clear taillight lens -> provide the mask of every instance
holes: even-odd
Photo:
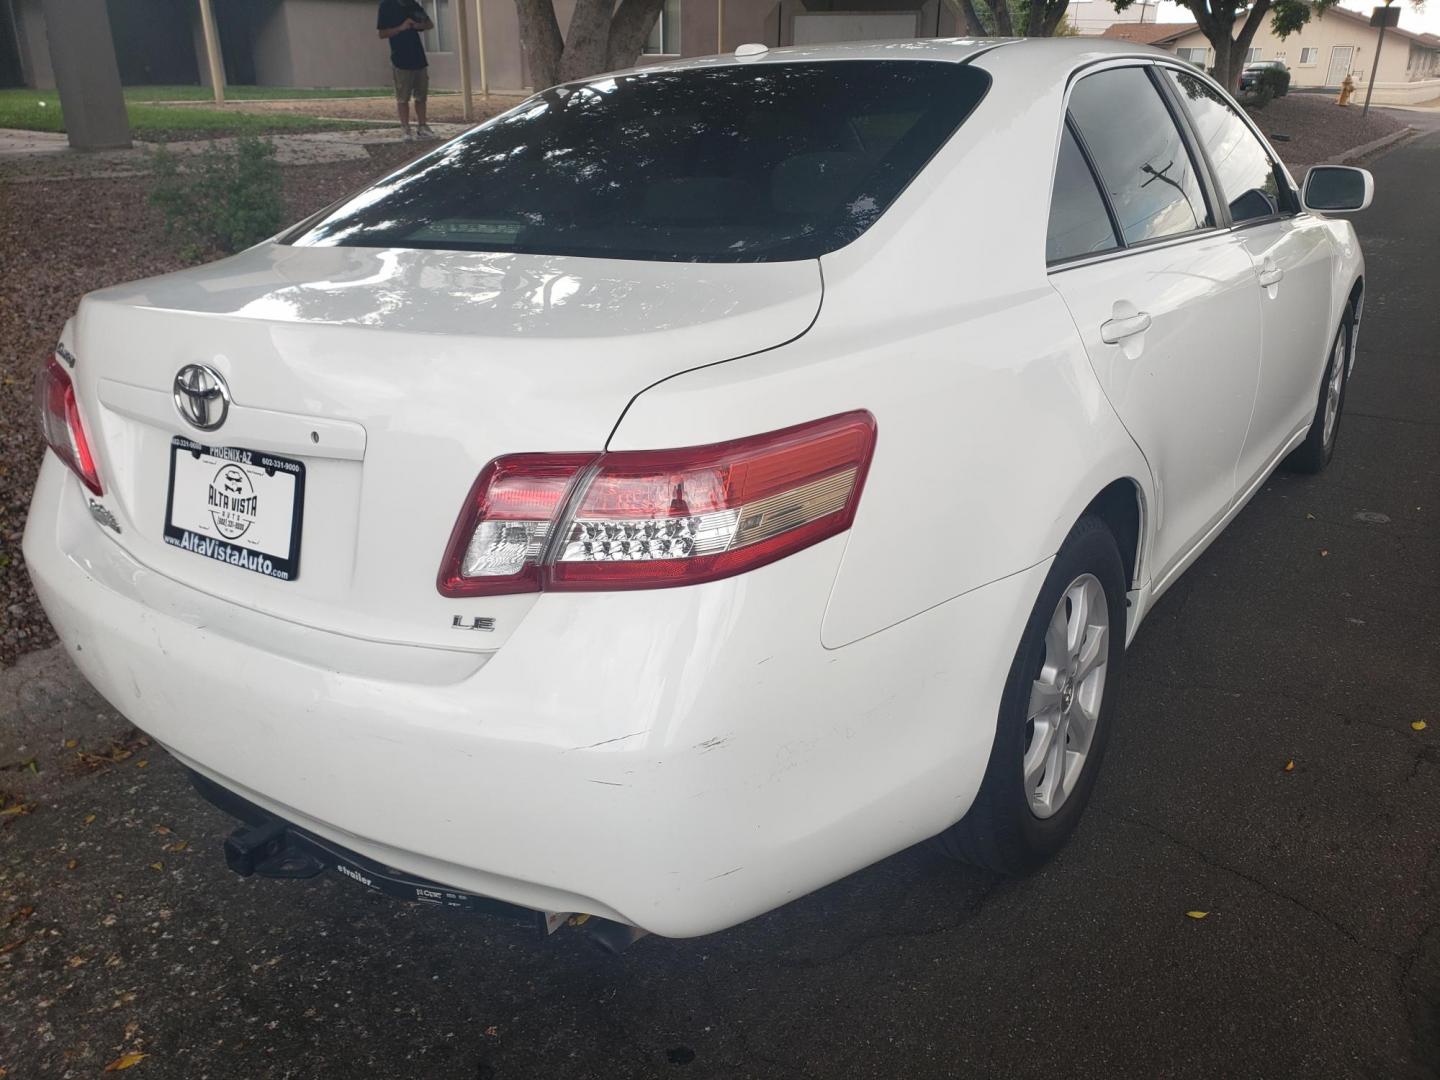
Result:
[[[440,575],[440,592],[450,596],[471,596],[539,590],[613,590],[673,586],[715,580],[762,566],[845,530],[852,523],[875,442],[875,418],[862,410],[747,439],[677,450],[608,453],[599,455],[513,455],[494,460],[480,475],[453,534]]]
[[[46,442],[57,455],[95,495],[102,495],[103,491],[77,406],[73,383],[68,372],[53,355],[36,375],[35,390],[41,432]]]
[[[578,473],[596,458],[593,454],[517,454],[495,459],[481,472],[471,490],[449,542],[439,578],[439,590],[444,595],[462,597],[535,591],[540,588],[539,566],[555,517],[562,509],[568,489]]]
[[[555,590],[650,588],[707,581],[758,568],[850,527],[876,436],[873,416],[860,411],[752,438],[674,451],[607,453],[576,500],[553,549],[544,587]]]

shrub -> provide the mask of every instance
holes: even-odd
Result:
[[[1271,92],[1271,97],[1282,97],[1286,95],[1290,86],[1291,78],[1289,71],[1279,67],[1267,67],[1261,71],[1259,82],[1260,88],[1268,87]]]
[[[1264,108],[1274,97],[1274,91],[1266,82],[1261,81],[1252,89],[1241,95],[1240,102],[1248,109],[1259,110]]]
[[[285,219],[281,175],[274,145],[268,140],[246,135],[235,138],[232,150],[223,149],[215,143],[182,164],[181,156],[162,147],[151,156],[153,187],[149,201],[161,211],[167,234],[176,241],[184,258],[193,259],[215,253],[230,254],[270,237],[282,227]]]

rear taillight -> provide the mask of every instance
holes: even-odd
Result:
[[[35,386],[41,432],[47,443],[65,464],[70,467],[92,493],[102,495],[103,491],[77,406],[74,386],[69,374],[53,354],[37,374]]]
[[[579,471],[596,459],[594,454],[518,454],[497,458],[484,468],[474,484],[449,542],[438,584],[443,595],[462,597],[534,591],[541,587],[539,568],[555,517],[562,510],[567,492]]]
[[[620,590],[693,584],[730,576],[767,564],[847,529],[853,520],[876,437],[874,417],[862,410],[755,437],[680,450],[615,452],[600,454],[530,454],[505,456],[490,463],[476,481],[450,541],[439,578],[439,590],[446,596],[471,596],[532,591]]]

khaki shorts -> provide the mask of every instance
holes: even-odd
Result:
[[[418,102],[425,102],[428,94],[428,66],[417,69],[392,68],[397,103],[407,103],[412,96]]]

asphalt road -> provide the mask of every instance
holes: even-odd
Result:
[[[1154,612],[1130,653],[1117,727],[1094,804],[1069,848],[1030,880],[1000,880],[913,849],[743,927],[692,942],[646,939],[619,960],[603,955],[573,930],[542,941],[511,925],[396,905],[344,880],[242,881],[223,869],[218,848],[232,823],[200,803],[165,755],[132,743],[90,771],[76,771],[76,749],[100,750],[125,724],[77,684],[62,654],[36,654],[0,677],[0,752],[37,756],[37,769],[0,772],[0,787],[38,800],[34,811],[0,821],[0,1063],[9,1079],[93,1075],[126,1052],[146,1053],[130,1074],[138,1078],[573,1077],[1406,1077],[1440,1077],[1440,372],[1435,364],[1440,333],[1440,131],[1376,161],[1377,205],[1358,220],[1371,268],[1361,353],[1333,467],[1318,479],[1278,475]],[[399,778],[375,800],[424,799],[423,778]]]

